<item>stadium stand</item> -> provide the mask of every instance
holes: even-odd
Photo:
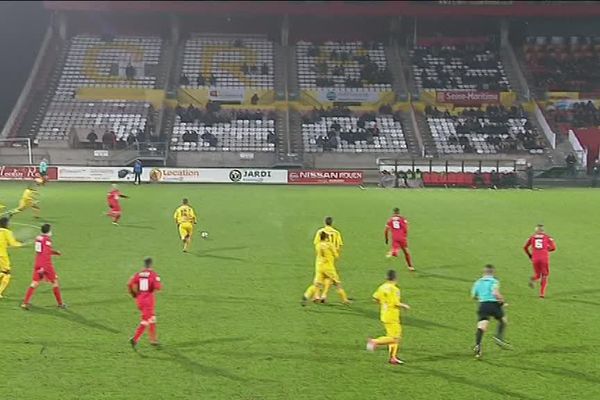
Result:
[[[390,113],[372,113],[356,114],[347,109],[338,107],[330,110],[314,110],[311,114],[303,116],[302,131],[305,152],[317,152],[330,151],[346,153],[381,152],[389,152],[404,153],[408,152],[406,141],[404,136],[400,119]]]
[[[600,54],[600,37],[585,36],[581,37],[576,36],[570,37],[557,36],[553,37],[543,36],[531,36],[526,38],[526,42],[524,46],[525,60],[533,78],[533,84],[538,88],[544,91],[570,91],[593,92],[600,90],[600,72],[597,67]]]
[[[473,153],[487,155],[487,154],[528,152],[532,154],[542,154],[545,146],[543,139],[532,126],[522,108],[518,107],[505,108],[501,106],[489,106],[485,109],[466,109],[453,116],[448,112],[443,112],[428,106],[425,111],[429,129],[437,147],[437,151],[442,154],[452,154]]]
[[[171,151],[225,151],[274,152],[276,140],[274,115],[264,113],[260,111],[236,110],[222,110],[217,103],[209,103],[206,109],[200,110],[191,106],[187,108],[177,107],[176,112],[175,123],[170,147]]]
[[[180,86],[194,88],[211,86],[216,87],[244,87],[272,89],[274,72],[273,43],[263,35],[234,36],[202,35],[193,34],[185,43],[180,80]]]
[[[510,89],[510,85],[501,61],[498,47],[490,39],[483,37],[473,38],[451,38],[431,39],[421,39],[416,47],[410,51],[413,75],[418,90],[482,90],[505,91]]]
[[[299,85],[301,89],[332,88],[342,88],[360,91],[384,91],[392,89],[392,77],[388,67],[383,44],[378,42],[364,43],[359,41],[345,42],[328,42],[318,45],[311,42],[302,41],[297,43],[296,50],[297,56]]]
[[[116,100],[109,99],[98,101],[75,101],[77,90],[83,88],[155,88],[157,81],[156,73],[160,62],[162,38],[153,36],[117,36],[113,37],[84,34],[71,37],[68,51],[53,98],[47,109],[37,132],[37,138],[41,140],[64,140],[68,138],[70,127],[90,128],[99,127],[114,132],[117,141],[127,141],[129,135],[134,135],[136,139],[144,138],[150,126],[149,121],[153,119],[153,109],[148,102]]]

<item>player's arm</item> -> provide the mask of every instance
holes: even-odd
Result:
[[[377,304],[381,304],[381,299],[382,295],[380,290],[378,289],[377,291],[373,293],[372,297],[373,301],[377,303]]]
[[[16,240],[12,232],[11,231],[7,231],[7,241],[8,247],[14,247],[16,248],[21,247],[24,245],[23,243]]]
[[[409,224],[408,220],[404,219],[403,222],[404,227],[404,231],[405,235],[408,235],[409,229]]]
[[[179,211],[180,211],[178,207],[175,212],[173,216],[174,220],[177,225],[179,225]]]
[[[389,224],[386,224],[385,228],[384,233],[385,244],[387,245],[389,242],[388,236],[389,234],[390,228]]]
[[[499,285],[500,284],[496,284],[493,289],[493,294],[496,298],[499,303],[503,304],[504,302],[504,298],[500,292]]]
[[[532,258],[532,253],[531,255],[530,249],[532,240],[530,237],[525,244],[523,248],[525,252],[530,259]]]
[[[191,209],[191,215],[193,224],[197,224],[197,219],[196,214],[194,210],[195,209]]]
[[[401,302],[398,304],[398,308],[402,308],[408,310],[411,308],[409,305]]]
[[[154,281],[154,283],[153,288],[154,286],[154,291],[160,291],[162,288],[161,280],[159,276],[157,274]]]
[[[130,295],[134,298],[136,298],[138,289],[137,276],[133,276],[128,283],[128,291]]]
[[[130,197],[128,196],[123,194],[119,194],[119,197],[122,198],[128,199]]]
[[[556,244],[554,240],[555,239],[549,238],[549,246],[548,251],[553,252],[556,250]]]
[[[477,289],[477,283],[475,283],[472,288],[471,291],[471,298],[474,300],[478,300]]]
[[[313,244],[316,246],[320,241],[320,230],[316,230],[318,231],[316,232],[313,240]]]

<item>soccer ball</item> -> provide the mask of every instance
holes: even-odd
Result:
[[[208,232],[204,231],[203,230],[200,234],[201,238],[205,239],[208,238],[209,235]]]

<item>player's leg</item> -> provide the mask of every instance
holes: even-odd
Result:
[[[494,339],[497,345],[503,348],[509,348],[510,344],[505,341],[504,337],[506,328],[508,323],[507,318],[501,310],[501,315],[496,316],[496,320],[498,321],[498,325],[496,335]]]
[[[5,268],[0,267],[0,298],[3,298],[3,295],[10,282],[11,278],[11,273],[10,268],[4,267]]]
[[[401,327],[400,323],[394,323],[392,324],[386,324],[386,335],[390,337],[394,338],[394,342],[388,345],[389,361],[392,364],[399,365],[404,363],[397,357],[399,349],[401,334]]]
[[[341,299],[343,303],[347,305],[351,304],[346,292],[342,286],[342,284],[339,276],[337,272],[338,271],[332,270],[334,271],[328,271],[327,273],[327,277],[331,280],[332,284],[336,287],[336,290]]]
[[[548,282],[549,270],[549,268],[548,263],[545,262],[540,265],[541,275],[540,294],[540,298],[545,298],[546,291]]]
[[[328,292],[332,285],[332,280],[328,278],[325,278],[323,282],[323,288],[320,295],[320,299],[322,303],[325,303],[328,295]]]
[[[187,252],[187,242],[188,238],[187,229],[185,228],[185,224],[179,224],[178,229],[181,241],[182,241],[183,248],[183,252]]]
[[[34,277],[29,287],[26,292],[25,297],[22,304],[21,303],[21,308],[25,309],[29,309],[30,303],[32,298],[35,291],[39,285],[39,276],[38,278],[34,272]]]
[[[62,296],[59,284],[58,278],[55,274],[51,274],[48,278],[52,285],[54,297],[55,297],[58,307],[62,308],[66,308],[65,304],[63,302]]]
[[[309,300],[316,299],[320,299],[320,293],[322,289],[323,285],[324,277],[322,273],[318,270],[317,270],[312,284],[307,288],[303,295],[302,300],[302,305],[305,306]]]
[[[540,265],[538,261],[532,261],[533,273],[532,277],[530,279],[529,284],[530,288],[534,288],[535,286],[535,282],[537,282],[541,277],[541,270]]]
[[[191,244],[191,241],[193,233],[193,226],[192,224],[188,224],[185,228],[186,235],[184,243],[184,251],[188,251]]]
[[[31,205],[31,208],[33,212],[34,216],[36,219],[40,217],[40,209],[38,204],[36,203],[35,203]]]
[[[398,241],[392,240],[392,243],[391,248],[387,255],[388,258],[393,257],[397,257],[400,249],[400,246]]]
[[[476,341],[474,349],[475,354],[476,358],[480,358],[482,354],[482,348],[481,346],[484,333],[487,331],[489,325],[489,321],[488,317],[483,309],[483,303],[481,304],[479,314],[480,314],[476,332]]]
[[[411,255],[409,250],[408,247],[407,241],[403,241],[401,242],[400,243],[400,247],[404,255],[408,268],[410,271],[414,271],[415,269],[413,265]]]
[[[130,340],[130,342],[134,348],[137,344],[144,333],[146,329],[150,324],[149,320],[150,321],[153,316],[153,310],[148,305],[139,303],[138,307],[141,313],[141,319],[140,323],[136,329],[133,336]]]
[[[152,317],[148,320],[149,326],[148,325],[149,331],[149,336],[151,345],[157,346],[159,343],[157,338],[157,334],[156,317],[154,314],[154,310],[152,310]]]

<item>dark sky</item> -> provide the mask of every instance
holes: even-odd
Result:
[[[49,14],[43,7],[42,2],[24,1],[0,1],[0,127],[0,131],[9,115],[31,70],[49,22]]]

